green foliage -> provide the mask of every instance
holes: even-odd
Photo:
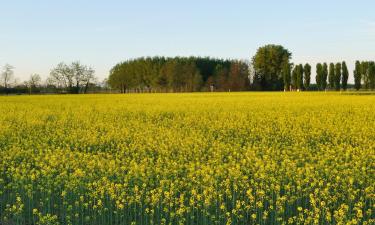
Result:
[[[334,86],[336,91],[339,91],[340,89],[341,73],[342,73],[341,68],[341,63],[336,63],[335,67],[334,82]]]
[[[310,85],[311,79],[311,67],[307,62],[304,66],[304,87],[307,91],[308,90]]]
[[[327,87],[327,82],[328,72],[328,68],[327,63],[323,63],[323,66],[321,80],[321,86],[322,90],[325,90]]]
[[[177,57],[173,58],[157,57],[141,58],[130,60],[117,64],[111,69],[109,77],[109,83],[111,87],[120,90],[122,93],[131,91],[135,92],[146,91],[169,92],[167,91],[180,92],[189,92],[203,90],[208,90],[210,86],[214,86],[215,90],[224,91],[232,90],[239,91],[248,90],[250,86],[248,77],[249,75],[248,66],[244,62],[236,60],[225,60],[209,58],[191,57]]]
[[[342,82],[341,80],[343,90],[346,90],[347,88],[347,84],[349,75],[347,67],[345,61],[343,61],[342,64]]]
[[[296,86],[297,90],[300,90],[300,92],[303,88],[303,77],[304,71],[303,66],[304,65],[300,64],[296,66]]]
[[[353,73],[354,75],[355,89],[358,90],[361,88],[362,73],[361,70],[361,63],[357,60],[355,64],[355,69]]]
[[[328,78],[329,82],[329,86],[332,90],[335,86],[335,67],[334,63],[330,63],[329,66],[329,73]]]
[[[294,67],[292,73],[292,79],[291,83],[292,87],[294,90],[297,89],[298,77],[298,73],[297,71],[299,66],[297,65],[295,66]]]
[[[316,83],[319,90],[324,90],[322,83],[323,79],[323,67],[321,63],[318,63],[316,66]]]
[[[260,47],[255,55],[252,59],[253,66],[256,74],[257,74],[255,83],[256,82],[260,84],[262,90],[282,90],[284,87],[282,70],[283,72],[283,67],[286,61],[290,59],[292,54],[286,49],[280,45],[271,45],[273,44]]]
[[[287,61],[285,61],[283,67],[282,75],[283,75],[284,90],[286,91],[290,89],[291,81],[291,64]]]
[[[363,87],[366,89],[369,89],[370,88],[369,71],[369,63],[368,61],[364,61],[362,62],[361,63],[361,74],[363,75],[361,75],[363,83]]]
[[[369,78],[369,87],[372,91],[373,90],[375,89],[375,64],[372,60],[369,64],[368,74]]]

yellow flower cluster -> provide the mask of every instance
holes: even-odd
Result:
[[[222,224],[374,224],[375,213],[375,95],[342,95],[335,93],[197,93],[189,94],[70,95],[62,96],[18,96],[0,97],[0,224]]]

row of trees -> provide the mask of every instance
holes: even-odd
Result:
[[[333,89],[338,91],[342,88],[343,90],[347,90],[348,86],[348,82],[349,74],[345,61],[341,62],[343,63],[335,63],[337,64],[331,63],[329,65],[329,69],[327,63],[318,63],[316,66],[316,83],[319,90],[325,90],[328,88]]]
[[[111,88],[123,92],[181,92],[204,91],[235,91],[258,90],[265,91],[294,90],[298,91],[315,89],[322,90],[347,90],[349,73],[345,62],[337,63],[317,63],[316,68],[316,85],[311,86],[311,65],[307,63],[294,65],[291,61],[292,53],[281,45],[267,45],[259,48],[250,62],[238,60],[228,60],[205,57],[152,57],[132,59],[117,64],[109,71],[108,84]],[[92,68],[75,61],[69,64],[61,63],[51,70],[50,74],[43,86],[39,75],[35,74],[31,75],[29,80],[20,85],[10,85],[13,77],[13,67],[7,64],[1,73],[0,93],[10,93],[17,87],[22,92],[35,93],[42,89],[46,92],[71,93],[87,93],[90,87],[98,89],[98,83]],[[369,89],[375,89],[375,63],[371,61],[356,61],[354,75],[354,87],[358,90],[362,88]],[[106,87],[106,82],[100,85]]]
[[[154,90],[159,91],[174,91],[172,92],[209,90],[226,91],[231,90],[235,91],[252,90],[274,91],[285,90],[283,91],[322,90],[347,90],[348,86],[349,72],[345,61],[336,63],[318,63],[316,66],[316,74],[315,78],[316,84],[311,85],[311,65],[308,63],[295,65],[290,62],[292,55],[287,49],[280,45],[267,45],[259,48],[250,63],[237,60],[227,60],[211,58],[191,57],[177,57],[173,58],[157,57],[140,58],[130,60],[117,64],[111,69],[109,77],[109,85],[115,89],[121,90],[121,92],[134,91]],[[356,68],[354,72],[355,87],[358,91],[360,88],[371,89],[375,89],[375,63],[366,61],[362,62],[356,61]]]
[[[255,73],[253,86],[258,86],[258,89],[275,91],[284,89],[284,91],[289,90],[309,90],[311,82],[311,65],[307,63],[304,65],[293,65],[290,61],[292,54],[282,46],[278,45],[267,45],[258,49],[258,50],[252,61]],[[325,90],[329,88],[333,90],[348,89],[348,83],[349,73],[345,62],[340,63],[329,63],[329,69],[327,63],[318,63],[316,66],[316,88],[319,90]],[[374,69],[370,66],[375,64],[368,62],[358,63],[358,76],[366,76],[363,74],[371,74]],[[367,75],[368,78],[371,75]]]
[[[359,62],[361,61],[356,61],[355,65],[354,76],[355,87],[358,91],[361,88],[369,89],[374,90],[375,88],[375,63],[372,61],[365,61]]]
[[[147,91],[172,92],[179,92],[208,90],[231,91],[243,91],[249,89],[249,67],[245,62],[237,60],[225,60],[206,57],[176,57],[172,58],[160,57],[147,57],[134,59],[119,63],[112,68],[108,79],[108,83],[112,88],[119,89],[122,93],[132,91],[140,92]]]
[[[14,67],[8,64],[5,65],[0,75],[1,80],[0,87],[0,94],[23,94],[30,93],[28,94],[37,93],[87,93],[89,90],[96,91],[106,90],[106,80],[99,84],[94,74],[94,70],[88,66],[82,65],[80,62],[76,61],[69,64],[63,63],[59,63],[56,67],[52,69],[47,79],[43,82],[39,74],[31,74],[28,80],[21,83],[14,77]]]
[[[297,91],[304,90],[308,90],[310,89],[311,79],[311,66],[307,63],[304,65],[301,64],[293,66],[293,64],[286,62],[285,62],[283,66],[282,72],[283,83],[284,87],[284,91],[290,90],[288,91],[297,90]]]

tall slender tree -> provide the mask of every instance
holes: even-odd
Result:
[[[354,76],[355,88],[357,90],[359,90],[361,87],[362,74],[361,69],[361,63],[357,60],[355,64]]]
[[[370,85],[369,84],[369,70],[368,72],[369,66],[369,62],[365,61],[363,62],[361,62],[361,74],[363,75],[361,75],[363,82],[363,86],[365,89],[369,89]]]
[[[322,74],[321,81],[322,89],[325,90],[326,90],[327,86],[328,69],[328,67],[327,63],[324,63],[323,65]]]
[[[319,90],[320,90],[324,89],[321,87],[323,86],[322,83],[323,67],[321,63],[318,63],[316,66],[316,83]]]
[[[283,69],[282,71],[284,86],[284,91],[286,91],[290,90],[291,80],[291,64],[290,66],[289,60],[285,60],[287,61],[284,61]]]
[[[304,66],[303,72],[304,72],[304,87],[307,91],[308,90],[310,85],[311,79],[311,67],[307,62]]]
[[[293,90],[297,90],[298,77],[297,73],[298,73],[297,71],[299,66],[297,65],[296,64],[293,68],[292,73],[291,85]]]
[[[340,90],[341,72],[342,74],[341,67],[341,63],[336,63],[335,68],[334,83],[335,90],[338,91]]]
[[[304,65],[301,64],[297,65],[297,71],[296,69],[297,75],[297,84],[296,82],[297,89],[298,91],[302,91],[303,87],[303,76],[304,72],[303,70],[303,66]]]
[[[335,67],[334,63],[330,63],[329,66],[329,74],[328,76],[329,86],[332,90],[335,86],[334,84],[335,80]]]
[[[373,90],[375,89],[375,64],[372,60],[369,64],[369,74],[368,72],[369,80],[369,87],[372,91]]]
[[[341,80],[343,90],[347,90],[347,84],[349,75],[348,70],[346,64],[346,63],[344,60],[342,63],[342,82]]]

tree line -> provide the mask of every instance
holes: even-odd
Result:
[[[249,90],[249,67],[245,62],[238,60],[228,60],[205,57],[147,57],[128,60],[117,64],[111,69],[108,81],[109,85],[113,88],[118,89],[123,93],[128,92],[150,92],[154,91],[163,92],[181,92],[204,91],[212,90],[223,91],[242,91]]]
[[[316,66],[316,83],[319,90],[325,90],[328,88],[334,90],[339,91],[340,89],[347,90],[348,86],[348,82],[349,74],[345,61],[342,61],[344,62],[333,64],[335,63],[330,63],[328,68],[328,63],[318,63]]]
[[[278,45],[267,45],[258,49],[257,54],[253,57],[252,62],[255,70],[254,83],[258,90],[263,90],[276,91],[280,90],[289,91],[294,91],[311,90],[311,67],[310,63],[293,65],[290,61],[292,54],[282,46]],[[340,89],[347,90],[349,74],[345,60],[344,62],[326,64],[328,63],[318,63],[316,66],[315,89],[320,90],[327,90],[327,89],[339,91]],[[360,71],[366,71],[361,67]]]
[[[355,69],[353,73],[354,75],[354,85],[356,90],[362,89],[361,88],[374,90],[375,88],[375,62],[373,61],[365,61],[359,62],[361,61],[356,61],[355,65]]]
[[[14,68],[7,63],[0,74],[0,94],[19,93],[87,93],[94,90],[101,92],[111,90],[118,91],[122,93],[133,92],[183,92],[206,91],[245,91],[249,90],[260,91],[282,91],[325,90],[346,90],[352,85],[348,84],[349,72],[345,61],[334,63],[316,63],[315,85],[311,83],[311,67],[309,63],[295,65],[291,62],[292,54],[289,50],[280,45],[270,45],[261,46],[249,61],[230,59],[224,59],[205,57],[144,57],[128,60],[118,63],[110,70],[108,78],[99,84],[92,68],[77,61],[68,64],[61,62],[51,70],[47,80],[42,84],[41,77],[37,74],[32,74],[28,80],[20,84],[14,81]],[[375,63],[371,61],[356,61],[354,73],[354,86],[356,90],[362,89],[375,90]]]
[[[82,64],[78,60],[69,64],[62,62],[52,69],[51,70],[49,75],[44,82],[39,74],[31,74],[28,80],[20,83],[17,78],[14,77],[14,67],[8,64],[5,65],[0,73],[0,94],[29,94],[52,93],[70,93],[75,94],[93,92],[104,92],[108,91],[106,79],[102,82],[98,82],[95,76],[95,72],[92,68]]]
[[[349,72],[345,61],[334,63],[318,63],[316,66],[315,84],[312,84],[312,66],[308,63],[294,65],[291,61],[292,53],[281,45],[266,45],[259,48],[256,53],[249,62],[237,60],[228,60],[205,57],[151,57],[131,59],[117,64],[111,69],[108,81],[110,87],[118,90],[122,93],[129,92],[181,92],[204,91],[244,91],[248,90],[261,91],[282,91],[325,90],[347,90],[350,85],[348,84]],[[372,74],[375,72],[374,62],[357,62],[354,73],[355,79],[355,88],[373,89],[374,78]]]

